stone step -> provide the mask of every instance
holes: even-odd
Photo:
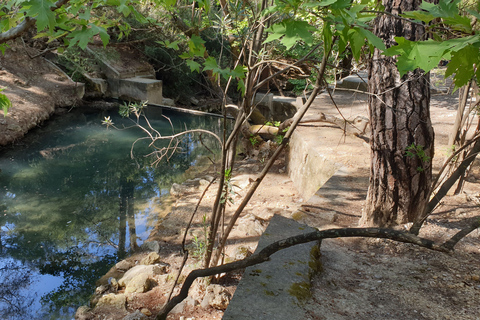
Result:
[[[244,274],[226,311],[223,316],[222,320],[273,320],[296,320],[305,319],[305,312],[302,306],[310,297],[310,288],[311,278],[315,272],[321,268],[319,260],[319,242],[311,242],[282,250],[272,255],[270,261],[261,264],[246,268]],[[259,241],[256,253],[273,242],[292,236],[315,231],[315,229],[275,214]]]
[[[147,101],[150,103],[162,105],[163,101],[162,90],[162,81],[160,80],[153,79],[141,77],[132,77],[134,78],[121,79],[117,81],[117,89],[116,96],[126,100],[143,101]],[[109,80],[109,87],[113,88]]]

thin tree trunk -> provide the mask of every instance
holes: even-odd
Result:
[[[417,69],[401,78],[395,64],[397,59],[384,56],[376,49],[369,70],[369,90],[372,94],[369,99],[369,108],[372,131],[371,144],[371,163],[370,180],[366,206],[360,224],[368,226],[389,226],[414,221],[416,215],[422,213],[428,202],[428,196],[432,178],[431,160],[434,150],[434,134],[430,118],[429,108],[430,98],[428,75],[423,75],[423,71]],[[403,36],[409,40],[419,40],[424,34],[424,28],[387,15],[383,15],[376,19],[375,34],[384,40],[387,47],[394,45],[394,36]],[[385,11],[398,15],[404,12],[417,9],[421,1],[407,0],[394,1],[384,0]],[[413,148],[414,156],[406,156],[408,147]]]

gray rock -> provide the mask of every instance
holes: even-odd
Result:
[[[160,252],[160,247],[161,249],[160,243],[157,241],[146,241],[148,242],[144,242],[141,246],[141,250],[145,251],[158,252],[156,253]]]
[[[175,306],[170,312],[171,314],[175,314],[183,312],[184,308],[185,308],[186,302],[184,299],[183,301]]]
[[[236,260],[242,260],[246,258],[251,255],[252,255],[252,252],[251,252],[249,247],[243,245],[239,245],[241,246],[236,247],[233,253],[235,261]]]
[[[126,316],[121,320],[143,320],[148,319],[148,317],[140,311],[138,310]]]
[[[246,268],[241,281],[236,289],[235,294],[223,316],[222,320],[248,320],[252,319],[259,320],[303,320],[307,318],[306,312],[302,305],[310,298],[310,283],[312,275],[320,269],[321,265],[318,259],[320,252],[318,242],[311,242],[285,249],[273,254],[268,261],[261,264]],[[269,225],[259,241],[256,252],[258,252],[273,242],[293,236],[314,231],[315,229],[300,224],[290,219],[275,215],[271,220]]]
[[[89,307],[85,306],[80,306],[77,310],[75,314],[75,319],[78,320],[86,320],[91,319],[92,315],[91,310]]]
[[[262,234],[266,227],[264,224],[264,222],[254,215],[252,214],[247,214],[247,215],[243,217],[238,220],[238,230],[246,233],[247,235],[252,236],[257,236]]]
[[[137,265],[126,272],[124,276],[118,281],[118,284],[122,287],[126,287],[131,280],[135,277],[140,274],[145,274],[148,276],[153,278],[156,275],[160,275],[165,273],[166,271],[166,267],[164,266],[152,265]]]
[[[134,263],[130,261],[125,260],[121,260],[123,261],[118,262],[115,266],[118,271],[120,271],[124,272],[128,270],[134,266]]]
[[[184,187],[183,189],[182,185],[175,183],[174,182],[170,190],[170,194],[173,196],[179,196],[185,192]]]
[[[207,288],[206,293],[202,302],[201,303],[201,307],[204,308],[210,306],[216,309],[222,310],[226,309],[230,301],[231,297],[230,293],[224,287],[220,285],[209,285]]]
[[[112,293],[105,295],[100,298],[96,306],[97,308],[100,307],[111,307],[122,311],[126,311],[126,298],[124,294],[115,294]]]
[[[143,258],[140,262],[141,265],[152,265],[157,263],[160,262],[160,257],[158,253],[156,252],[150,252],[147,256]]]

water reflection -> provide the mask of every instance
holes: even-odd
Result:
[[[147,141],[136,144],[135,159],[130,159],[130,145],[143,134],[138,130],[107,130],[99,124],[105,115],[111,116],[117,126],[129,123],[113,114],[70,114],[48,124],[12,150],[2,150],[0,179],[3,190],[0,194],[0,280],[0,319],[71,319],[76,307],[87,302],[96,280],[129,251],[134,250],[146,239],[155,222],[155,203],[161,200],[174,182],[181,182],[183,173],[207,150],[198,147],[200,141],[193,135],[189,135],[179,144],[183,152],[175,154],[168,162],[164,161],[155,168],[151,167],[152,159],[144,156],[150,152]],[[177,132],[185,128],[222,128],[219,118],[192,116],[168,113]],[[152,124],[164,134],[171,134],[170,122],[163,119],[152,119]],[[210,149],[216,149],[215,142],[203,137],[210,145]]]

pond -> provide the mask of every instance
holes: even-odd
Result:
[[[98,113],[73,112],[51,120],[44,126],[35,130],[13,148],[2,149],[0,159],[0,308],[0,319],[72,319],[77,307],[87,304],[95,286],[95,282],[129,251],[139,246],[146,240],[154,226],[159,212],[172,184],[183,180],[185,171],[195,164],[209,152],[201,145],[198,135],[190,134],[179,142],[180,152],[176,152],[170,159],[159,162],[157,166],[152,166],[153,158],[145,156],[153,150],[144,139],[134,145],[134,160],[130,156],[132,142],[146,135],[137,128],[118,130],[102,126],[101,121],[109,115],[117,127],[130,126],[131,122],[113,111]],[[163,110],[163,114],[171,120],[158,115],[149,119],[153,127],[165,135],[176,133],[186,129],[204,128],[219,132],[222,127],[222,119],[208,116],[195,116]],[[218,146],[210,137],[202,136],[202,142],[218,150]]]

